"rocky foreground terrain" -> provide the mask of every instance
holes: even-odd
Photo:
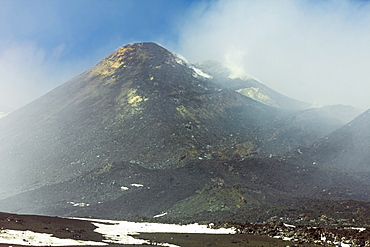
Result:
[[[114,221],[82,220],[66,218],[28,215],[20,215],[0,213],[0,246],[70,246],[74,245],[103,246],[139,246],[146,245],[169,246],[370,246],[370,232],[369,228],[344,227],[312,227],[286,224],[277,220],[272,220],[266,223],[260,224],[222,222],[224,223],[208,223],[207,229],[208,234],[195,232],[198,225],[190,225],[190,232],[163,232],[160,224],[157,224],[158,228],[158,233],[155,229],[150,230],[145,227],[150,225],[150,223],[137,223],[144,225],[139,235],[131,234],[140,244],[123,244],[122,240],[126,232],[113,231],[111,236],[100,233],[96,224],[105,224],[111,226],[116,223]],[[9,230],[21,231],[17,236],[15,240],[5,236]],[[50,238],[42,237],[36,237],[41,235],[30,236],[30,232],[37,233],[49,234]],[[173,224],[173,228],[182,227]],[[117,237],[112,239],[112,234]],[[215,233],[211,233],[213,228]],[[131,238],[128,234],[126,238]]]
[[[370,246],[370,232],[369,228],[343,227],[314,227],[290,225],[277,221],[271,221],[264,224],[256,224],[246,223],[242,224],[230,223],[223,223],[216,226],[229,227],[235,227],[237,232],[243,234],[253,234],[272,237],[275,238],[292,241],[297,245],[308,244],[314,244],[328,246]]]

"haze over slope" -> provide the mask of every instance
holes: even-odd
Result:
[[[342,170],[370,172],[370,110],[368,110],[346,125],[324,138],[320,140],[313,145],[303,150],[302,158],[307,161],[313,163],[313,162],[324,166],[328,166]]]
[[[150,168],[180,167],[192,160],[202,159],[236,157],[282,153],[301,146],[311,144],[319,138],[338,127],[338,122],[325,123],[324,118],[320,118],[314,123],[290,132],[282,130],[280,126],[285,126],[288,130],[291,122],[287,116],[292,117],[298,112],[268,106],[227,88],[223,88],[218,81],[198,68],[160,46],[153,43],[137,43],[122,47],[104,59],[94,67],[19,110],[2,119],[0,123],[0,167],[2,176],[1,185],[3,195],[15,193],[21,189],[27,190],[48,184],[64,181],[96,168],[103,167],[114,162],[124,161]],[[272,98],[279,105],[285,98],[272,93],[264,87],[266,97]]]
[[[243,79],[238,77],[234,77],[231,70],[227,68],[218,62],[209,60],[201,63],[197,63],[197,66],[214,77],[216,83],[220,84],[221,86],[238,92],[246,96],[254,99],[258,101],[267,105],[280,108],[293,109],[302,109],[309,108],[310,104],[293,99],[285,96],[279,93],[264,85],[260,82],[254,78],[245,76]]]
[[[120,48],[87,71],[19,110],[0,120],[0,184],[2,201],[0,210],[17,212],[100,217],[153,217],[167,212],[169,219],[191,219],[208,220],[214,217],[224,220],[264,220],[277,215],[293,217],[307,204],[301,200],[318,201],[317,205],[329,205],[328,199],[341,206],[344,200],[368,200],[369,179],[360,174],[334,169],[329,164],[318,160],[326,158],[325,152],[335,157],[346,149],[334,148],[341,145],[348,146],[349,137],[344,130],[359,131],[354,141],[365,157],[358,167],[367,167],[368,148],[365,144],[369,133],[368,111],[340,129],[356,113],[352,107],[340,106],[302,110],[288,109],[290,104],[305,105],[284,96],[255,81],[228,78],[211,71],[205,72],[179,56],[154,43],[135,43]],[[257,95],[242,94],[238,89],[245,89],[256,88]],[[337,133],[344,133],[332,143],[321,145]],[[310,155],[308,150],[314,150],[316,156]],[[261,97],[271,101],[260,101]]]
[[[94,67],[5,118],[1,121],[0,135],[1,173],[4,177],[1,182],[5,189],[16,185],[28,188],[61,181],[98,167],[106,165],[112,162],[125,160],[145,167],[158,168],[183,165],[186,160],[218,156],[229,156],[236,152],[246,155],[255,151],[262,145],[256,135],[271,127],[262,124],[279,116],[283,113],[232,91],[223,90],[214,84],[209,76],[172,53],[153,43],[139,43],[122,47],[104,59]],[[242,145],[234,150],[229,148],[235,145]]]

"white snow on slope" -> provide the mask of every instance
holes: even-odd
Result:
[[[130,185],[133,187],[143,187],[143,185],[142,184],[138,184],[134,183]]]
[[[177,63],[187,67],[193,70],[194,71],[193,76],[196,77],[200,76],[208,79],[212,79],[213,77],[210,75],[204,72],[200,69],[189,63],[186,58],[179,54],[173,53],[175,60]]]
[[[0,230],[0,243],[6,244],[10,244],[40,246],[68,246],[87,245],[91,246],[92,245],[99,246],[108,245],[107,243],[90,241],[86,241],[69,239],[61,239],[56,237],[52,237],[52,234],[40,233],[33,232],[28,230],[27,231],[13,230]]]
[[[121,186],[121,190],[124,191],[129,190],[129,188],[124,186]]]
[[[87,207],[91,205],[89,203],[79,202],[68,202],[66,203],[70,204],[75,207]]]
[[[163,217],[163,216],[167,215],[167,212],[166,212],[153,216],[153,218]]]
[[[129,235],[139,235],[139,233],[183,233],[224,234],[235,234],[235,228],[228,228],[212,229],[205,225],[194,224],[184,225],[166,224],[156,223],[134,222],[122,221],[104,220],[100,220],[79,218],[77,219],[83,220],[87,220],[92,221],[94,225],[98,227],[95,231],[103,235],[107,240],[103,241],[108,243],[125,244],[149,244],[149,241],[145,240],[137,239]],[[174,247],[177,245],[167,244],[162,244],[162,242],[160,246],[169,246]]]
[[[196,73],[193,73],[193,76],[196,77],[201,76],[208,79],[212,79],[213,77],[210,75],[204,72],[200,69],[195,67],[196,66],[190,65],[187,66],[192,69],[194,69],[192,70]]]
[[[367,230],[367,228],[359,227],[346,227],[343,229],[352,229],[356,230],[360,232]]]
[[[10,244],[40,246],[76,246],[80,245],[97,246],[101,246],[108,245],[108,243],[141,245],[142,244],[151,244],[148,240],[137,239],[131,236],[134,235],[138,235],[141,233],[192,233],[215,234],[235,234],[235,229],[233,228],[225,229],[227,228],[212,229],[205,225],[194,224],[184,225],[153,223],[140,222],[140,223],[124,221],[102,220],[96,219],[74,218],[76,219],[90,221],[98,228],[94,230],[103,235],[105,239],[103,242],[86,241],[69,239],[61,239],[46,233],[37,233],[30,231],[8,230],[0,230],[0,244]],[[167,243],[158,243],[157,246],[177,247],[179,246]]]
[[[186,58],[179,54],[173,53],[172,53],[175,58],[175,61],[180,64],[185,66],[190,63],[188,61]]]

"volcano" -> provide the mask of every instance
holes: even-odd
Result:
[[[145,167],[155,169],[183,166],[189,160],[257,153],[261,146],[260,134],[270,128],[266,124],[284,113],[237,93],[220,88],[212,81],[212,77],[186,62],[182,58],[154,43],[138,43],[124,46],[105,58],[94,67],[5,118],[0,122],[0,150],[1,156],[0,167],[2,176],[1,183],[2,191],[10,192],[14,186],[25,190],[52,183],[61,182],[96,168],[102,167],[114,162],[125,161]]]
[[[353,112],[351,107],[337,107],[301,110],[307,105],[283,96],[256,81],[231,79],[218,74],[207,67],[193,65],[180,56],[154,43],[136,43],[122,47],[102,60],[95,66],[22,108],[0,119],[0,195],[1,201],[0,210],[43,214],[106,217],[152,217],[166,213],[173,218],[205,220],[220,214],[223,220],[265,219],[295,201],[307,198],[318,200],[329,197],[323,192],[328,188],[336,187],[339,181],[347,181],[348,186],[343,186],[332,192],[331,200],[363,200],[367,195],[368,182],[353,175],[348,176],[340,171],[334,172],[325,166],[319,167],[307,161],[315,156],[306,156],[297,163],[291,162],[286,155],[290,153],[309,153],[303,148],[311,145],[320,146],[316,142],[344,125],[347,118],[339,117],[338,111]],[[337,131],[342,133],[345,129],[358,124],[355,120]],[[336,116],[321,114],[335,108]],[[354,192],[350,184],[357,186],[358,191]],[[249,94],[250,90],[255,90],[259,94]],[[365,133],[368,125],[363,120]],[[314,187],[307,189],[314,182]]]

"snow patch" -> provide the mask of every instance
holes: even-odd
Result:
[[[124,191],[129,190],[129,188],[124,186],[121,186],[121,190]]]
[[[68,246],[89,245],[87,246],[97,245],[101,246],[104,245],[108,245],[107,243],[90,241],[86,241],[69,239],[63,239],[52,237],[52,234],[42,233],[38,233],[27,230],[28,231],[12,230],[0,230],[0,243],[7,244],[21,245],[44,246]]]
[[[68,202],[66,203],[70,204],[75,207],[87,207],[91,205],[88,203],[78,202],[74,202],[70,201],[72,202]]]
[[[284,226],[290,228],[296,228],[296,226],[288,224],[283,223]]]
[[[294,238],[290,237],[283,237],[282,240],[286,241],[290,241]]]
[[[167,215],[167,212],[153,216],[153,218],[163,217],[163,216]]]
[[[143,187],[143,185],[141,184],[136,184],[134,183],[130,185],[133,187]]]
[[[290,241],[294,238],[290,237],[278,236],[273,236],[273,238],[278,239],[280,239],[286,241]]]
[[[179,64],[186,66],[188,63],[189,65],[189,63],[186,58],[179,54],[173,53],[172,53],[174,57],[176,62]]]
[[[351,229],[356,230],[360,232],[364,231],[368,228],[356,227],[346,227],[343,229]]]
[[[197,77],[200,76],[208,79],[212,79],[213,77],[210,75],[204,72],[200,69],[189,63],[186,58],[179,54],[173,53],[172,53],[174,57],[176,62],[181,65],[185,66],[193,70],[194,71],[193,76],[193,77]]]
[[[353,245],[344,243],[339,243],[340,245],[338,246],[343,247],[350,247]]]
[[[131,235],[138,235],[141,233],[183,233],[214,234],[236,234],[235,228],[228,228],[212,229],[205,225],[194,224],[184,225],[167,224],[157,223],[135,222],[107,220],[92,219],[78,218],[76,219],[91,221],[98,228],[94,230],[102,235],[107,239],[103,241],[107,243],[124,244],[139,244],[151,244],[146,240],[136,239]],[[176,245],[166,244],[159,244],[159,246],[163,246],[176,247]]]
[[[196,77],[200,76],[208,79],[212,79],[213,77],[210,75],[204,72],[200,69],[195,67],[196,66],[191,65],[187,66],[192,69],[194,70],[192,71],[196,72],[192,75],[195,77]]]

